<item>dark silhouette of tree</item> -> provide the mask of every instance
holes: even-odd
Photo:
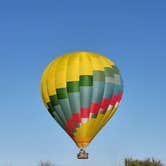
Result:
[[[161,162],[160,160],[156,160],[152,158],[153,159],[140,160],[129,158],[127,159],[125,159],[125,166],[164,166]]]
[[[42,162],[42,160],[38,166],[54,166],[56,165],[49,162]]]

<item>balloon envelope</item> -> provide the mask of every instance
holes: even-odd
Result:
[[[49,112],[52,116],[74,141],[79,148],[85,148],[90,142],[106,123],[113,115],[117,109],[122,97],[123,89],[122,81],[120,73],[118,68],[112,61],[105,57],[99,54],[90,52],[75,52],[73,53],[66,54],[57,58],[50,63],[45,70],[42,76],[41,83],[41,93],[43,101]]]

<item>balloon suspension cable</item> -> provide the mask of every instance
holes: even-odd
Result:
[[[88,159],[88,153],[86,153],[84,149],[80,149],[79,153],[77,154],[77,158],[80,159]]]

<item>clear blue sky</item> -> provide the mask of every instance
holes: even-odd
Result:
[[[141,0],[137,1],[129,0],[124,1],[120,0],[96,1],[98,0],[49,0],[45,1],[33,0],[25,1],[11,0],[1,1],[0,1],[0,92],[0,165],[7,166],[34,166],[41,160],[49,160],[56,163],[60,166],[90,166],[94,165],[99,166],[121,166],[124,158],[133,156],[142,159],[148,157],[155,157],[162,160],[166,165],[166,109],[165,107],[166,99],[165,95],[166,91],[166,36],[166,4],[165,0]],[[90,159],[87,161],[79,161],[75,158],[78,151],[76,146],[54,121],[47,112],[40,98],[40,78],[43,71],[47,64],[57,56],[67,52],[78,51],[83,51],[81,50],[98,52],[107,56],[115,61],[121,70],[124,81],[124,97],[119,110],[112,119],[90,145],[87,150],[90,154]]]

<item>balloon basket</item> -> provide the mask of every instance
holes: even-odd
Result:
[[[80,159],[88,159],[88,155],[90,155],[84,151],[86,150],[81,149],[79,153],[77,154],[77,158]]]

